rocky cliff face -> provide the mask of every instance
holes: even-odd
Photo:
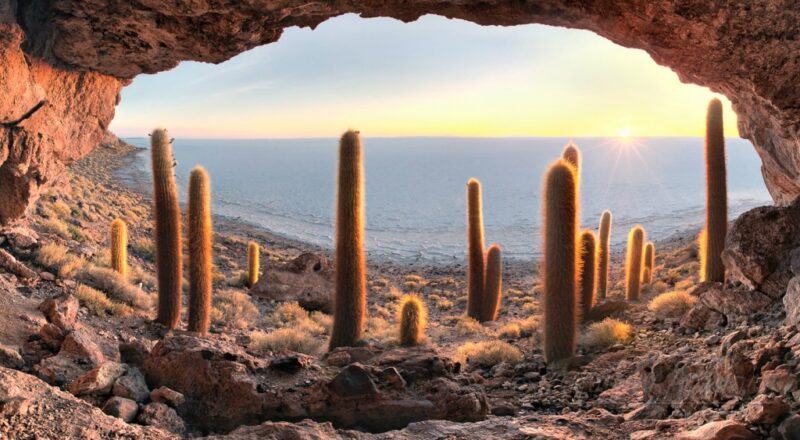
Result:
[[[221,62],[249,48],[277,41],[285,27],[314,26],[327,19],[351,11],[366,17],[385,16],[410,21],[429,13],[494,25],[540,23],[591,30],[623,46],[645,49],[658,63],[672,68],[685,81],[704,85],[729,97],[739,117],[740,134],[753,142],[762,159],[764,177],[775,202],[786,205],[800,193],[800,32],[800,12],[792,0],[760,0],[745,2],[677,0],[583,0],[520,1],[516,0],[332,0],[324,1],[290,0],[259,1],[253,0],[130,1],[112,0],[0,0],[0,121],[12,121],[45,99],[47,104],[19,125],[1,127],[0,182],[5,194],[0,200],[0,222],[6,223],[20,216],[41,185],[47,183],[68,163],[88,152],[99,140],[112,117],[120,88],[139,73],[154,73],[172,68],[183,60]]]

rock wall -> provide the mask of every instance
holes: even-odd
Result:
[[[169,69],[184,59],[219,63],[245,50],[276,41],[285,27],[314,26],[327,19],[350,11],[366,17],[388,16],[409,22],[428,12],[494,26],[539,23],[591,30],[623,46],[645,49],[657,63],[673,68],[683,81],[704,85],[729,97],[738,115],[740,135],[752,141],[763,162],[763,174],[775,202],[788,205],[800,192],[800,31],[800,11],[793,0],[755,0],[746,2],[679,0],[524,0],[328,0],[324,1],[290,0],[259,1],[255,0],[0,0],[0,121],[13,120],[44,99],[48,104],[15,128],[0,128],[3,147],[0,157],[0,185],[5,189],[0,200],[0,223],[19,217],[40,186],[48,182],[68,163],[89,151],[100,139],[113,114],[120,88],[139,73],[153,73]]]

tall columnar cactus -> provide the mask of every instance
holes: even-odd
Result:
[[[252,288],[257,282],[259,278],[260,268],[260,249],[258,244],[251,240],[248,244],[247,254],[248,260],[248,270],[247,287]]]
[[[543,298],[544,314],[543,339],[544,355],[548,362],[561,362],[571,358],[574,354],[576,341],[577,311],[576,297],[577,259],[576,245],[578,201],[577,196],[577,178],[574,167],[562,159],[552,165],[546,173],[542,200],[544,255],[542,268],[543,280]]]
[[[405,295],[401,300],[398,307],[398,321],[400,325],[399,332],[399,341],[401,346],[417,346],[424,340],[427,317],[427,311],[423,302],[417,295]]]
[[[181,313],[182,262],[181,231],[181,217],[173,168],[173,157],[170,137],[166,129],[158,128],[151,135],[151,147],[155,225],[156,243],[156,259],[158,286],[158,308],[157,321],[169,328],[174,328],[180,323]]]
[[[654,265],[655,251],[654,244],[648,241],[645,245],[644,250],[644,267],[642,281],[643,284],[651,284],[654,274]]]
[[[722,103],[717,99],[713,99],[708,106],[705,146],[706,180],[707,189],[706,200],[707,205],[705,234],[706,242],[704,248],[706,253],[704,257],[704,272],[700,275],[704,281],[719,282],[724,280],[725,270],[721,257],[725,244],[727,232],[727,195],[725,149],[723,126]]]
[[[335,292],[333,325],[329,349],[343,346],[353,346],[361,339],[366,315],[366,276],[364,246],[364,185],[361,137],[357,131],[348,131],[341,138],[339,148],[339,159],[336,226],[335,273]]]
[[[127,278],[128,273],[127,250],[128,236],[126,223],[121,219],[116,219],[111,223],[110,232],[111,262],[112,269]]]
[[[589,230],[584,230],[580,235],[580,253],[579,292],[580,308],[581,318],[585,321],[588,319],[590,311],[594,304],[595,299],[596,275],[597,270],[596,261],[596,241],[594,233]]]
[[[607,210],[602,213],[598,232],[599,236],[598,257],[597,290],[597,299],[605,299],[607,295],[608,283],[608,272],[610,256],[610,233],[612,225],[612,216],[610,211]]]
[[[502,254],[500,246],[496,244],[492,244],[487,251],[486,257],[485,285],[483,292],[482,315],[480,321],[492,321],[496,320],[500,307],[502,291]]]
[[[468,292],[467,315],[472,318],[480,321],[482,317],[482,311],[483,291],[485,283],[484,236],[482,213],[481,186],[479,181],[473,178],[468,181],[467,186],[467,224],[468,246]]]
[[[643,245],[645,237],[644,231],[641,226],[637,225],[629,233],[626,263],[626,298],[630,301],[638,301],[640,297],[642,270],[642,261]]]
[[[212,231],[210,201],[210,186],[208,174],[204,168],[198,166],[191,171],[189,184],[188,217],[187,233],[189,260],[189,299],[188,330],[203,334],[207,333],[210,321],[212,286]]]
[[[577,175],[580,176],[581,156],[578,146],[570,142],[564,148],[562,152],[562,158],[572,165],[575,169]]]

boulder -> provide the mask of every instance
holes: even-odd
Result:
[[[101,365],[93,369],[83,376],[70,383],[68,390],[73,394],[77,396],[88,395],[98,395],[100,396],[109,394],[117,379],[127,372],[127,365],[113,362],[106,362]]]
[[[26,365],[19,351],[12,347],[0,343],[0,366],[13,369],[21,369]]]
[[[250,291],[251,295],[261,297],[280,302],[298,302],[300,306],[310,311],[319,310],[328,313],[332,312],[333,285],[332,281],[333,269],[329,260],[323,255],[311,253],[304,253],[284,265],[269,266]]]
[[[738,282],[752,290],[760,290],[770,297],[776,299],[781,298],[792,275],[790,255],[800,246],[800,198],[787,207],[767,206],[753,209],[739,216],[728,232],[725,249],[722,255],[723,262],[726,268],[726,280],[730,282]]]
[[[60,296],[43,301],[38,308],[45,316],[48,321],[63,330],[73,330],[77,314],[80,305],[78,300],[70,294],[65,294]]]
[[[107,414],[121,419],[129,423],[136,419],[136,416],[138,412],[138,406],[136,402],[132,400],[123,397],[113,396],[105,402],[101,409]]]
[[[56,355],[42,359],[38,365],[34,366],[34,370],[39,377],[51,384],[61,385],[69,383],[103,363],[105,358],[99,347],[88,332],[82,329],[76,329],[66,335],[59,351]]]
[[[112,395],[129,399],[137,402],[145,402],[150,395],[150,391],[146,383],[145,378],[141,371],[135,367],[129,367],[128,371],[114,382],[112,389]]]
[[[747,440],[756,439],[756,437],[752,432],[748,430],[746,426],[734,420],[724,420],[711,422],[691,431],[676,434],[674,440]]]
[[[800,415],[796,414],[791,414],[782,422],[780,424],[777,429],[783,440],[787,440],[800,439]]]
[[[120,343],[118,348],[119,350],[121,362],[137,367],[141,367],[144,361],[150,353],[153,344],[145,340],[134,339],[130,341]]]
[[[785,395],[796,389],[798,385],[798,379],[796,374],[784,368],[779,368],[763,372],[759,392],[774,392],[783,395]]]
[[[794,276],[789,282],[784,296],[782,300],[786,314],[785,323],[791,326],[796,326],[800,325],[800,276]]]
[[[66,332],[63,329],[56,325],[48,322],[40,328],[37,334],[46,346],[53,350],[58,350],[61,346],[64,340]]]
[[[183,419],[177,413],[174,409],[162,403],[153,402],[143,406],[137,417],[137,422],[143,425],[152,426],[170,432],[181,435],[186,432],[186,425]]]
[[[789,413],[790,408],[788,404],[782,397],[776,396],[769,396],[761,394],[754,399],[744,408],[743,414],[747,423],[764,424],[774,424],[784,416]]]
[[[354,363],[341,370],[330,382],[328,386],[332,393],[341,398],[356,398],[377,396],[378,392],[376,385],[372,380],[370,374],[365,370],[364,366],[358,363]]]

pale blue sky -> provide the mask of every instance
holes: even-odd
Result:
[[[143,136],[155,126],[164,125],[175,135],[187,137],[292,137],[335,136],[348,128],[357,128],[367,136],[422,135],[504,136],[612,136],[628,131],[633,135],[701,135],[706,104],[714,94],[699,86],[681,84],[673,71],[655,64],[645,52],[620,47],[590,32],[537,25],[510,27],[483,27],[467,22],[428,15],[409,25],[390,19],[363,19],[353,14],[323,22],[316,30],[292,28],[276,43],[254,49],[219,65],[186,61],[172,71],[138,77],[125,90],[111,129],[123,136]],[[734,116],[726,99],[726,134],[736,135]]]

